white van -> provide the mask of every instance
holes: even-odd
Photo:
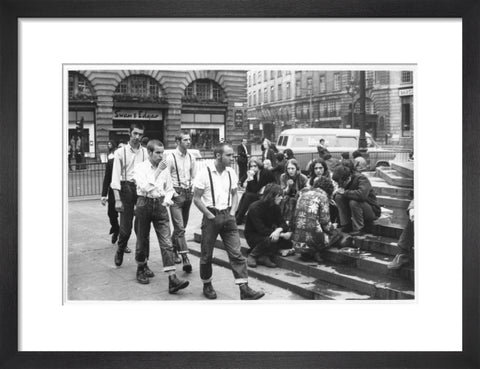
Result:
[[[343,152],[349,152],[351,158],[351,154],[358,149],[360,129],[317,128],[299,128],[285,130],[281,132],[276,145],[277,149],[282,152],[286,149],[291,149],[303,169],[310,159],[318,157],[317,152],[317,147],[321,138],[325,139],[325,145],[335,159],[340,159]],[[394,159],[395,153],[380,147],[373,139],[370,134],[366,133],[367,149],[370,169],[373,169],[377,166],[382,165],[389,166],[389,160]]]

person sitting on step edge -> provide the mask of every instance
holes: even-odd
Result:
[[[279,249],[291,249],[293,244],[289,241],[292,233],[288,231],[288,226],[283,218],[279,205],[283,197],[283,191],[280,185],[271,183],[266,185],[264,191],[260,200],[256,201],[250,205],[246,218],[245,231],[245,237],[251,251],[247,259],[247,265],[255,268],[258,264],[273,268],[277,266],[271,258],[277,253]]]
[[[381,209],[377,202],[375,192],[369,180],[365,175],[358,173],[352,173],[349,168],[339,164],[333,171],[332,179],[339,185],[334,195],[334,199],[338,209],[341,229],[344,232],[349,232],[353,236],[359,235],[365,232],[381,214]]]
[[[398,242],[398,246],[400,250],[392,261],[392,262],[387,265],[387,269],[398,269],[407,264],[413,260],[414,234],[414,201],[412,200],[409,205],[407,211],[409,218],[406,226],[402,233]]]

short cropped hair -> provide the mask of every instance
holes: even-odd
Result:
[[[189,136],[190,138],[190,133],[186,131],[181,131],[180,133],[175,136],[175,141],[180,141],[182,140],[182,136]]]
[[[137,122],[135,122],[130,125],[130,133],[136,128],[141,130],[144,131],[145,129],[145,127],[143,123]]]
[[[343,152],[341,155],[343,159],[349,159],[350,155],[349,152]]]
[[[153,152],[156,146],[164,147],[163,143],[159,140],[157,139],[153,139],[149,141],[147,145],[147,150],[149,153]]]
[[[223,143],[219,143],[214,147],[213,154],[216,159],[217,155],[218,154],[222,155],[224,153],[224,149],[226,146],[231,147],[231,144],[224,142]]]

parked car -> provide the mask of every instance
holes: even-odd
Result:
[[[358,129],[315,128],[298,128],[296,129],[289,129],[281,132],[276,145],[278,150],[283,152],[287,148],[292,150],[301,167],[307,170],[308,163],[313,159],[318,157],[317,147],[319,144],[320,139],[324,138],[326,147],[334,159],[341,160],[341,153],[347,152],[351,155],[358,148],[360,132]],[[370,169],[372,170],[379,166],[389,166],[389,162],[395,158],[396,152],[386,149],[381,148],[373,139],[370,134],[366,133],[367,147],[367,153],[366,158]]]

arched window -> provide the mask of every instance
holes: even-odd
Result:
[[[92,86],[88,79],[81,74],[77,72],[69,71],[69,100],[91,100],[95,99],[95,95],[94,95]]]
[[[126,78],[120,82],[115,91],[114,96],[114,101],[129,101],[152,102],[164,102],[165,98],[160,85],[154,78],[143,75],[134,75]]]
[[[226,103],[225,95],[223,90],[219,84],[212,80],[206,79],[200,79],[196,80],[186,87],[183,100],[187,102],[214,103]]]

